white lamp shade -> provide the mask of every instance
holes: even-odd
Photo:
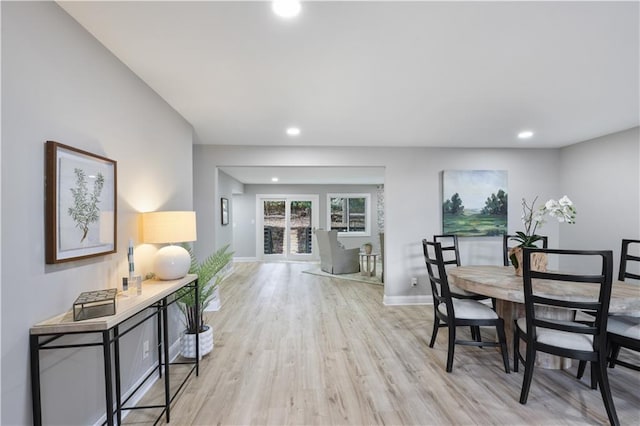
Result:
[[[143,240],[146,243],[176,243],[197,241],[196,224],[196,214],[192,211],[162,211],[154,212],[144,213],[142,218]]]
[[[174,245],[170,245],[161,248],[156,254],[154,258],[154,271],[158,279],[163,280],[170,280],[179,279],[185,276],[189,271],[191,260],[188,251],[183,247]]]

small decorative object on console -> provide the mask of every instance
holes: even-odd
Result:
[[[115,301],[117,292],[117,288],[112,288],[108,289],[95,291],[82,292],[73,304],[73,311],[74,321],[78,321],[116,314],[116,308]]]

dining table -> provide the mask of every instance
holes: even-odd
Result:
[[[524,300],[523,277],[516,275],[513,267],[489,265],[479,265],[477,266],[461,266],[449,269],[447,273],[450,283],[466,291],[487,296],[495,299],[496,314],[504,320],[508,347],[511,354],[513,350],[513,342],[514,320],[525,316]],[[599,287],[567,282],[560,284],[556,281],[535,280],[536,293],[566,300],[581,300],[585,301],[597,299]],[[612,284],[612,290],[609,311],[610,315],[620,314],[629,315],[640,315],[640,285],[614,280]],[[547,369],[565,369],[571,367],[571,359],[558,357],[553,355],[539,353],[536,357],[536,365]],[[544,308],[545,312],[538,312],[546,318],[564,320],[573,320],[576,313],[563,309],[556,309]]]

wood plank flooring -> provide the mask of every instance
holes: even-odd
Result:
[[[443,425],[536,424],[551,425],[608,424],[600,393],[590,389],[588,371],[582,381],[575,380],[575,367],[567,371],[536,369],[527,405],[520,405],[518,400],[523,373],[505,374],[498,349],[457,346],[453,373],[445,373],[447,330],[441,329],[434,349],[428,347],[432,323],[432,306],[386,307],[382,305],[383,287],[301,273],[309,265],[300,263],[239,263],[234,266],[235,272],[221,286],[222,310],[207,314],[214,328],[215,348],[201,363],[200,376],[189,381],[172,406],[171,425]],[[640,373],[617,367],[609,372],[615,405],[622,424],[638,424],[640,417]],[[151,412],[131,412],[124,424],[144,425],[153,423]],[[157,382],[140,405],[158,397],[161,387]]]

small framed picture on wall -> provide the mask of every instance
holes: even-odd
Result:
[[[221,198],[221,224],[224,225],[228,225],[229,221],[229,200],[226,198]]]

